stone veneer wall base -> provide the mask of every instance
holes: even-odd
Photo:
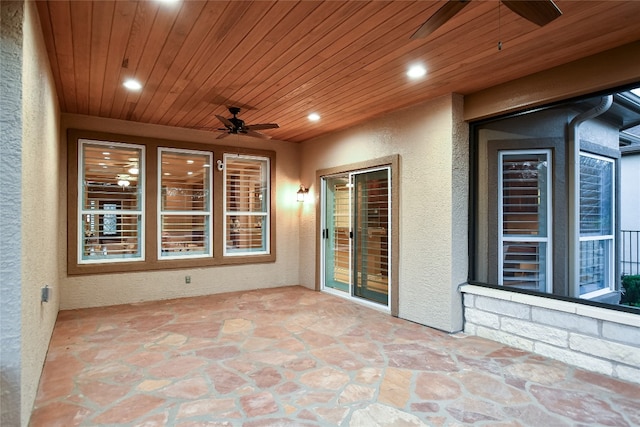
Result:
[[[570,302],[472,285],[463,285],[460,289],[463,294],[464,306],[464,330],[466,334],[482,337],[548,357],[586,370],[600,373],[623,380],[640,384],[640,315]]]

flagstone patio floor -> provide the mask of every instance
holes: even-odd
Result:
[[[370,427],[383,426],[640,426],[640,386],[581,370],[568,365],[484,339],[458,334],[449,334],[406,321],[344,299],[298,287],[281,288],[60,312],[54,330],[30,423],[31,427],[110,426],[174,426],[178,427],[215,426],[354,426]]]

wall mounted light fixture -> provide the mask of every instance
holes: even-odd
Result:
[[[306,199],[309,189],[304,187],[301,183],[299,190],[297,192],[297,201],[300,202],[304,202]]]

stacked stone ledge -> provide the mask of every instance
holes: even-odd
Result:
[[[616,378],[640,384],[640,315],[636,325],[624,324],[515,301],[468,293],[463,290],[464,300],[464,333],[482,337],[561,361],[583,369],[604,374]]]

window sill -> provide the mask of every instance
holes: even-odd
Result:
[[[276,257],[275,252],[267,255],[246,255],[233,257],[217,258],[195,258],[171,259],[136,262],[102,263],[103,264],[79,264],[69,263],[67,270],[68,275],[90,275],[120,273],[151,271],[158,271],[172,269],[204,268],[211,267],[231,265],[246,265],[268,263],[272,263],[276,261]]]

